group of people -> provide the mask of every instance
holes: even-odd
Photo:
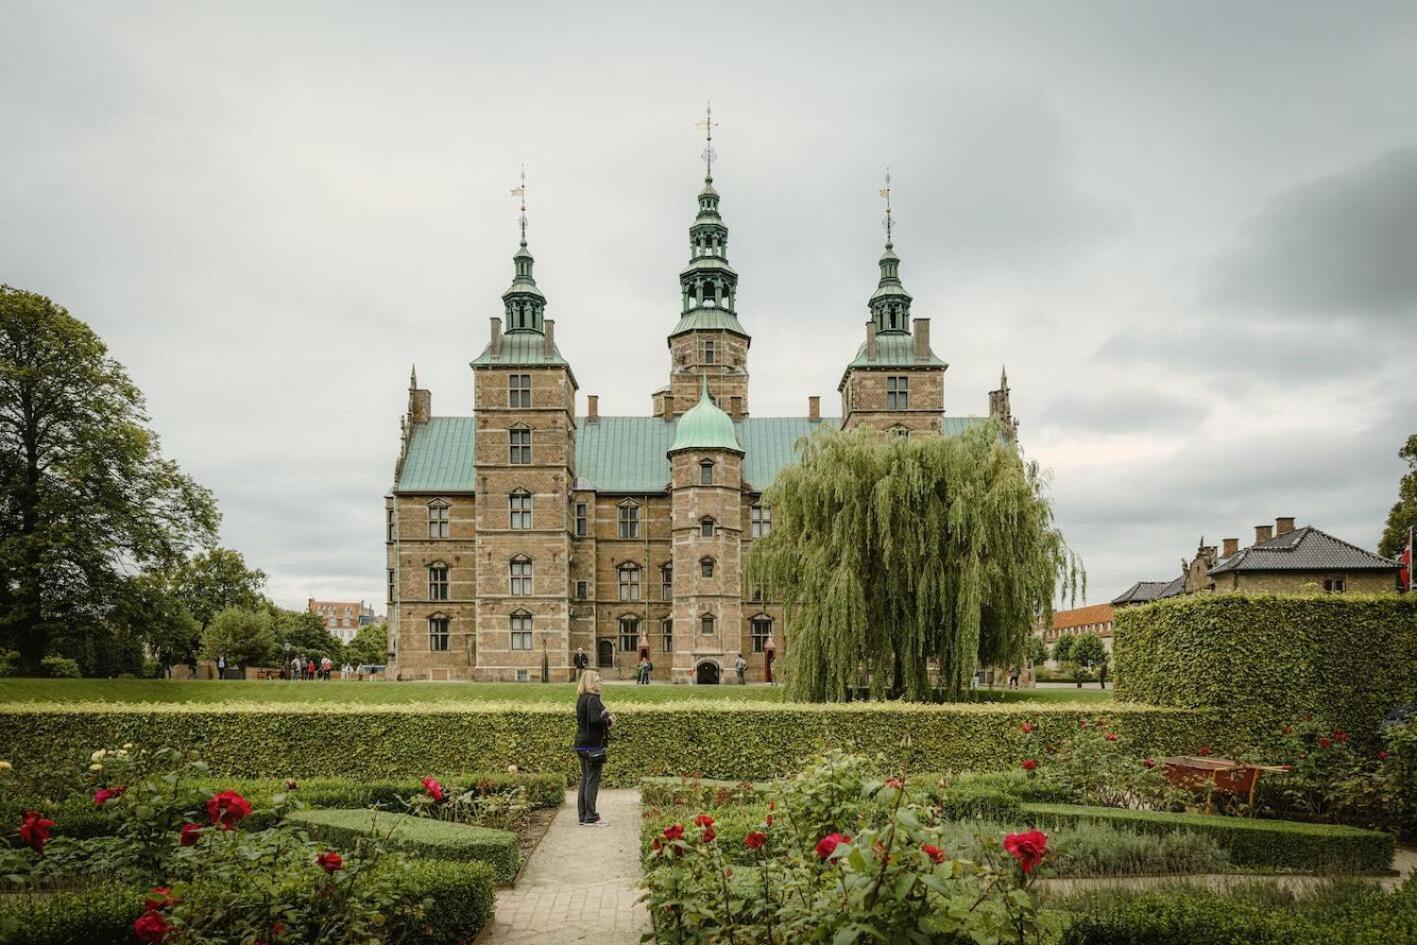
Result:
[[[287,671],[287,678],[293,681],[300,680],[331,679],[334,666],[333,662],[328,656],[322,657],[318,664],[313,657],[308,658],[297,655],[291,659]],[[347,679],[354,674],[354,667],[347,663],[340,667],[340,679]]]

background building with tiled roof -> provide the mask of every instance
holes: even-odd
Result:
[[[773,514],[759,500],[780,469],[796,460],[798,440],[816,430],[866,426],[906,435],[956,433],[994,418],[1013,433],[1007,382],[990,394],[990,416],[945,417],[943,383],[947,365],[931,351],[928,319],[912,317],[889,232],[863,343],[843,372],[840,418],[820,415],[820,397],[810,396],[805,417],[750,416],[748,354],[751,340],[736,310],[737,275],[727,261],[727,235],[710,175],[698,196],[698,213],[690,229],[691,259],[680,275],[681,313],[668,335],[669,381],[651,394],[651,416],[602,417],[592,394],[584,414],[576,413],[578,381],[558,347],[523,231],[502,318],[492,318],[489,344],[473,361],[474,415],[433,416],[431,395],[412,376],[393,488],[385,500],[391,672],[404,679],[538,680],[544,657],[552,679],[569,679],[578,647],[603,671],[628,677],[644,653],[654,662],[654,678],[683,682],[729,681],[738,655],[745,656],[750,681],[767,679],[773,654],[785,651],[782,609],[745,586],[742,566],[751,542],[771,531]]]
[[[318,601],[312,598],[307,602],[307,610],[321,618],[327,630],[345,644],[352,642],[361,627],[378,621],[378,617],[371,606],[363,601]]]
[[[1044,642],[1051,645],[1063,636],[1076,636],[1092,632],[1102,639],[1106,651],[1111,652],[1114,610],[1114,606],[1108,603],[1054,612],[1052,621],[1042,634]]]

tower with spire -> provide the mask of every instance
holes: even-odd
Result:
[[[936,356],[930,346],[929,318],[911,318],[912,297],[900,279],[900,258],[894,250],[894,226],[891,173],[888,167],[880,194],[885,201],[886,243],[878,262],[879,282],[869,301],[865,340],[843,374],[839,387],[842,398],[842,424],[844,428],[865,425],[903,435],[940,431],[944,412],[943,383],[948,365]]]
[[[690,228],[690,260],[680,274],[681,316],[667,338],[671,357],[670,385],[654,394],[654,412],[669,420],[690,409],[698,400],[702,377],[707,378],[710,393],[718,404],[736,420],[748,414],[748,385],[747,354],[751,339],[737,317],[736,308],[738,276],[727,258],[728,230],[719,212],[719,195],[713,184],[713,161],[716,156],[712,143],[713,121],[710,107],[699,125],[706,133],[704,184],[698,195],[697,214]]]

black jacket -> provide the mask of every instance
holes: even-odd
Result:
[[[594,693],[585,693],[578,696],[576,711],[577,728],[574,747],[578,750],[602,750],[606,747],[608,731],[608,712],[604,707],[599,695]]]
[[[588,667],[589,660],[587,655],[578,651],[573,658],[573,663],[576,669],[584,669]]]

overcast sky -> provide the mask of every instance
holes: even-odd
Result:
[[[882,241],[879,177],[892,165],[902,277],[946,362],[947,411],[980,415],[1006,362],[1024,449],[1052,472],[1057,520],[1089,569],[1090,603],[1106,601],[1137,579],[1170,579],[1202,535],[1213,544],[1286,514],[1373,549],[1403,468],[1395,452],[1417,425],[1417,3],[664,3],[79,3],[0,0],[0,281],[47,294],[96,329],[145,392],[166,452],[217,493],[224,540],[266,571],[276,600],[367,598],[383,611],[382,497],[390,485],[411,362],[441,415],[471,412],[471,370],[513,271],[518,166],[527,165],[531,246],[561,349],[605,414],[646,414],[670,367],[665,337],[679,316],[678,281],[702,170],[694,124],[709,97],[718,121],[716,178],[740,283],[739,316],[750,334],[751,409],[756,416],[802,414],[813,392],[836,414],[841,370],[860,342]]]

